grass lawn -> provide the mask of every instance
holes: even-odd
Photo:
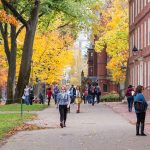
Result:
[[[39,111],[45,109],[43,108],[47,108],[47,105],[42,104],[38,104],[28,105],[23,104],[23,111]],[[0,111],[4,111],[2,112],[7,111],[20,111],[21,109],[21,104],[11,104],[7,105],[1,105],[0,107]]]
[[[0,114],[0,140],[10,131],[14,128],[24,123],[22,122],[26,120],[33,119],[31,118],[35,115],[31,114],[24,114],[22,118],[21,118],[20,114]]]

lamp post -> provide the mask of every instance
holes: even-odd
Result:
[[[134,46],[132,50],[133,55],[135,56],[137,51],[139,50],[135,47],[137,46]]]

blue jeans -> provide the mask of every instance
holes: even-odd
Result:
[[[128,98],[127,96],[128,106],[128,111],[131,112],[132,112],[132,108],[134,99],[133,96],[129,96]]]
[[[25,100],[24,101],[26,105],[29,105],[29,96],[25,96]]]

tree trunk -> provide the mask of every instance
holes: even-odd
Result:
[[[11,47],[10,58],[8,71],[7,84],[7,104],[13,103],[14,101],[14,91],[15,83],[16,67],[16,53],[17,49],[16,38],[16,27],[12,25],[11,28]]]
[[[15,93],[15,99],[18,101],[16,102],[20,102],[21,97],[22,97],[25,86],[28,85],[30,75],[31,67],[31,63],[33,51],[33,45],[35,34],[36,29],[38,20],[38,16],[39,2],[38,0],[35,0],[35,5],[31,13],[31,17],[28,23],[28,27],[26,29],[26,33],[24,42],[22,58],[21,63],[20,70],[19,74],[18,81]]]

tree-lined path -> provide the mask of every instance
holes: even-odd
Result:
[[[144,137],[139,137],[135,136],[135,126],[131,124],[126,120],[119,115],[115,113],[110,109],[106,107],[102,104],[93,106],[89,105],[82,105],[82,111],[79,115],[75,113],[76,108],[75,104],[71,109],[71,113],[68,116],[67,128],[59,128],[59,116],[58,111],[55,107],[49,108],[39,113],[40,120],[35,121],[31,122],[42,126],[49,127],[48,129],[32,131],[24,131],[17,134],[8,139],[6,144],[0,148],[0,150],[8,150],[12,149],[17,150],[111,150],[150,150],[150,136]]]

